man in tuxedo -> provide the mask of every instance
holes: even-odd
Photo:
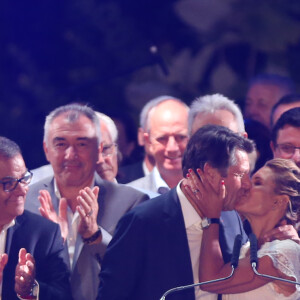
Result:
[[[41,217],[24,210],[25,199],[28,189],[28,185],[32,177],[31,172],[27,170],[20,149],[16,143],[4,137],[0,137],[0,252],[0,285],[1,299],[41,299],[46,300],[59,299],[63,300],[68,299],[72,299],[69,282],[69,274],[66,259],[66,249],[64,248],[59,226]]]
[[[107,250],[102,266],[99,289],[98,300],[142,299],[147,300],[158,299],[169,289],[179,286],[191,284],[198,281],[199,255],[203,230],[209,226],[209,221],[220,223],[220,239],[224,260],[228,261],[231,255],[234,239],[237,234],[243,234],[243,241],[247,240],[241,222],[236,212],[232,211],[236,199],[250,188],[248,153],[253,151],[254,147],[252,142],[224,127],[215,125],[207,125],[198,130],[191,138],[187,146],[182,163],[184,176],[189,172],[187,170],[200,168],[211,177],[213,186],[218,189],[221,179],[225,181],[227,189],[227,195],[224,201],[224,211],[219,220],[208,220],[202,216],[201,212],[185,190],[187,179],[181,180],[176,187],[170,191],[135,208],[125,215],[119,222],[114,236]],[[217,295],[204,292],[198,288],[194,289],[189,289],[167,296],[171,299],[207,299],[217,299]]]
[[[118,221],[123,214],[139,203],[149,198],[144,194],[131,188],[102,180],[96,172],[96,165],[102,149],[99,121],[94,111],[87,106],[75,104],[69,104],[56,109],[49,114],[46,119],[43,145],[46,157],[52,166],[55,175],[40,181],[30,187],[27,205],[28,209],[60,224],[63,237],[67,241],[69,257],[71,268],[71,282],[72,294],[74,299],[94,300],[97,293],[98,275],[102,258]]]

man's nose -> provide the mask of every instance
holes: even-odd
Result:
[[[300,164],[300,149],[298,148],[296,148],[294,153],[292,157],[291,158],[297,165],[298,167]]]
[[[26,195],[27,192],[29,187],[28,188],[28,184],[23,184],[20,182],[18,182],[16,188],[13,190],[16,191],[21,195]]]
[[[75,147],[73,146],[69,146],[66,150],[66,158],[72,159],[76,157],[77,157],[77,151]]]
[[[167,151],[177,151],[179,148],[178,142],[176,140],[174,136],[170,136],[168,140],[168,142],[166,148]]]
[[[98,156],[98,160],[97,164],[103,164],[105,160],[104,159],[102,152],[100,152]]]
[[[242,179],[242,187],[248,189],[250,189],[252,185],[251,181],[250,176],[249,174],[244,174],[243,178]]]

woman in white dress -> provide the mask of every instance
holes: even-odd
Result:
[[[258,269],[260,273],[300,282],[300,245],[292,240],[276,240],[269,242],[264,241],[264,234],[281,224],[290,224],[295,225],[300,220],[300,170],[292,160],[274,159],[268,162],[252,176],[252,185],[248,193],[242,196],[237,202],[235,208],[239,213],[249,221],[253,232],[258,240]],[[246,244],[242,249],[238,266],[232,278],[221,282],[200,286],[203,290],[223,294],[223,299],[256,299],[300,299],[300,286],[275,280],[265,278],[255,275],[250,264],[249,251],[249,245]],[[199,277],[200,282],[225,277],[231,273],[231,264],[224,264],[219,243],[219,224],[211,224],[208,228],[203,230],[200,260]],[[218,195],[214,193],[200,169],[199,173],[202,183],[193,175],[191,179],[193,187],[200,191],[203,198],[210,199],[206,203],[210,208],[208,218],[219,218],[222,206],[222,200],[226,192],[224,182],[220,183],[220,190]]]

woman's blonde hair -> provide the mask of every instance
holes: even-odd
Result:
[[[288,204],[287,210],[284,218],[285,218],[288,224],[296,225],[296,224],[300,219],[300,169],[292,160],[277,158],[266,162],[265,166],[271,169],[274,173],[274,179],[275,193],[281,195],[287,195],[290,200]]]

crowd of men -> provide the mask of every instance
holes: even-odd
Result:
[[[242,112],[235,102],[218,93],[196,98],[189,107],[181,100],[172,96],[161,96],[149,101],[140,113],[140,127],[137,133],[140,145],[144,147],[144,159],[140,164],[126,165],[119,170],[118,131],[113,119],[85,105],[73,103],[56,108],[45,117],[43,148],[49,164],[31,171],[27,169],[18,145],[7,137],[0,137],[0,250],[0,291],[3,299],[68,299],[83,300],[158,299],[167,290],[173,287],[198,282],[199,254],[202,237],[201,224],[205,218],[187,194],[184,188],[189,171],[200,168],[215,180],[223,176],[226,182],[227,194],[221,218],[220,242],[225,263],[230,260],[235,235],[241,234],[245,243],[247,238],[241,218],[234,210],[235,201],[249,189],[251,174],[261,153],[255,143],[247,135]],[[244,115],[261,123],[270,129],[270,146],[274,157],[293,159],[300,168],[300,98],[289,85],[278,77],[266,76],[253,81],[249,88]],[[174,295],[172,299],[217,299],[216,296],[197,289],[184,291],[178,297]],[[292,237],[298,239],[295,229],[283,224],[279,229],[270,232],[265,239]],[[121,172],[124,184],[118,183],[118,176]],[[210,168],[204,168],[205,162],[209,163]],[[234,163],[228,161],[234,155]],[[265,103],[266,113],[262,111]]]

